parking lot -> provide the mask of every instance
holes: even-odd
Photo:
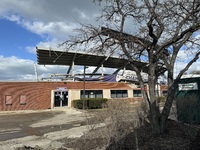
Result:
[[[25,145],[33,147],[37,145],[45,149],[51,147],[52,149],[62,147],[63,143],[61,142],[63,138],[64,139],[76,138],[81,137],[84,133],[88,131],[88,127],[87,127],[85,119],[86,119],[85,114],[83,111],[65,107],[65,108],[54,109],[50,110],[25,111],[5,112],[0,112],[0,149],[11,150]]]

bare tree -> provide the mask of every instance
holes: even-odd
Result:
[[[194,74],[199,75],[200,74],[200,70],[194,70],[190,72],[190,74]]]
[[[150,120],[154,133],[163,133],[165,130],[167,121],[175,94],[175,84],[181,77],[198,58],[200,53],[198,44],[199,40],[196,34],[200,28],[200,0],[143,0],[108,0],[104,1],[98,0],[94,2],[99,2],[103,7],[101,16],[97,19],[104,21],[104,24],[98,27],[91,25],[82,25],[82,28],[75,30],[81,33],[77,36],[72,38],[64,43],[68,49],[71,49],[81,45],[81,47],[85,46],[85,50],[92,52],[110,55],[116,55],[127,59],[130,63],[136,60],[147,62],[148,74],[149,95],[144,92],[143,94],[145,99],[149,105]],[[161,112],[157,103],[155,88],[158,77],[166,71],[169,89],[167,99],[164,108]],[[174,67],[179,51],[190,51],[192,56],[185,67],[180,71],[175,80],[174,79]],[[141,88],[144,88],[144,83],[141,74],[144,68],[140,68],[132,63],[132,69],[136,72]]]

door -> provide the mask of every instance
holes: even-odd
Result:
[[[68,106],[68,91],[54,91],[54,107],[59,107]]]

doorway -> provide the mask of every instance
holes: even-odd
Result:
[[[54,107],[59,107],[68,106],[68,91],[65,91],[57,90],[55,91],[54,92]]]

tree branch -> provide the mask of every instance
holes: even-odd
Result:
[[[183,74],[187,71],[192,64],[198,60],[200,54],[200,50],[198,53],[196,53],[195,57],[188,63],[184,69],[182,69],[176,78],[176,80],[179,80]]]

